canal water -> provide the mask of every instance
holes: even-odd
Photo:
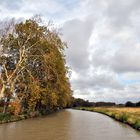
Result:
[[[45,117],[32,119],[25,120],[17,122],[9,123],[0,125],[0,140],[140,140],[140,132],[124,124],[118,122],[104,115],[97,113],[77,110],[67,109],[68,110],[63,110]]]

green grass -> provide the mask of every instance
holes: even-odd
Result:
[[[9,114],[2,114],[1,112],[0,117],[0,122],[7,122],[11,120],[11,115]]]
[[[101,113],[111,117],[114,118],[114,119],[127,124],[138,130],[140,130],[140,108],[134,108],[118,107],[78,107],[75,109],[90,111]]]

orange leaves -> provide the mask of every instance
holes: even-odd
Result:
[[[14,101],[9,104],[11,105],[9,105],[11,109],[10,108],[11,113],[15,115],[19,115],[19,114],[21,110],[21,106],[20,101],[21,100],[18,99],[14,100]]]
[[[12,59],[8,61],[7,64],[9,68],[5,74],[5,78],[6,76],[10,76],[6,82],[7,82],[11,90],[13,86],[12,94],[15,94],[14,100],[11,105],[14,110],[14,114],[19,114],[20,110],[25,109],[29,111],[39,111],[47,108],[51,109],[59,107],[61,108],[66,107],[70,100],[72,95],[71,89],[67,75],[68,69],[65,65],[65,58],[64,53],[65,43],[63,43],[57,32],[53,30],[49,30],[49,27],[39,23],[35,20],[30,19],[15,25],[15,29],[13,34],[8,36],[10,38],[5,38],[5,44],[2,45],[8,50],[8,45],[14,46],[9,53],[10,56],[12,53]],[[10,61],[13,63],[8,62]]]

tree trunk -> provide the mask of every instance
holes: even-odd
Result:
[[[0,98],[4,98],[4,103],[3,110],[3,114],[5,114],[7,112],[8,104],[10,100],[9,95],[5,95],[6,88],[6,84],[3,84],[2,88],[0,92]]]
[[[7,98],[5,99],[6,101],[4,101],[3,112],[3,114],[5,114],[7,110]]]
[[[3,113],[4,115],[7,111],[7,110],[10,99],[9,97],[6,97],[4,102]]]
[[[3,98],[4,97],[4,93],[6,89],[6,85],[4,83],[0,92],[0,98]]]

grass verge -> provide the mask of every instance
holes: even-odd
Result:
[[[106,115],[116,120],[129,125],[134,128],[140,131],[140,108],[135,108],[119,107],[77,107],[74,109],[83,110],[95,112],[101,113]]]
[[[18,115],[18,116],[7,114],[9,113],[6,114],[0,113],[0,124],[6,123],[13,122],[26,119],[29,118],[27,115]]]

